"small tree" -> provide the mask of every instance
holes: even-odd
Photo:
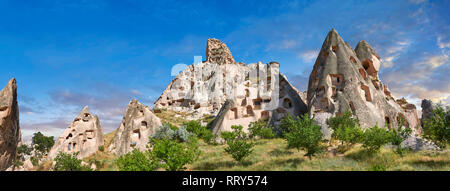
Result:
[[[442,148],[445,148],[450,141],[450,106],[447,106],[445,110],[442,105],[438,104],[437,104],[433,110],[433,116],[430,118],[425,120],[424,123],[424,133],[425,137],[432,140]]]
[[[406,140],[411,133],[412,131],[410,128],[404,127],[403,126],[405,119],[402,117],[401,117],[398,123],[398,127],[395,129],[391,129],[390,132],[390,143],[396,147],[396,148],[395,152],[401,156],[403,156],[404,150],[401,145],[404,140]]]
[[[151,148],[152,146],[151,154],[154,158],[156,160],[160,161],[163,168],[169,171],[176,171],[185,170],[185,165],[189,164],[195,161],[201,152],[199,151],[197,141],[195,137],[190,137],[188,142],[180,142],[175,139],[151,139]]]
[[[257,137],[265,139],[270,139],[274,137],[275,135],[272,128],[267,128],[267,121],[261,120],[260,120],[256,122],[251,122],[249,126],[249,137],[252,138],[252,139]]]
[[[366,129],[364,132],[363,137],[363,146],[368,152],[373,154],[374,153],[378,152],[382,146],[390,142],[390,133],[386,130],[375,125],[374,127]]]
[[[308,114],[304,114],[301,118],[297,117],[297,120],[293,121],[285,121],[285,124],[291,124],[288,127],[288,132],[284,136],[288,143],[288,148],[297,148],[298,150],[303,149],[307,152],[304,156],[308,156],[310,160],[315,154],[321,151],[320,143],[323,139],[323,135],[321,131],[321,128],[314,120],[309,118]],[[286,120],[292,120],[287,118]]]
[[[327,119],[327,124],[333,131],[332,138],[342,141],[340,146],[345,148],[347,149],[351,148],[352,145],[361,141],[363,133],[362,129],[359,127],[358,120],[354,118],[352,118],[352,115],[350,111],[346,111],[342,116],[330,117],[332,118]]]
[[[55,159],[55,165],[53,168],[54,171],[92,171],[92,169],[90,167],[82,165],[82,161],[81,160],[77,158],[78,152],[77,152],[73,154],[70,154],[59,152]]]
[[[210,144],[214,144],[215,143],[214,139],[216,138],[212,131],[207,128],[208,127],[203,126],[197,121],[191,121],[184,123],[184,125],[187,131],[192,133],[196,135],[198,138],[203,139],[206,143]]]
[[[142,152],[136,149],[135,149],[131,152],[126,154],[119,157],[116,161],[116,163],[120,171],[151,171],[155,170],[158,166],[158,165],[157,161],[153,160],[153,158],[150,152],[146,151],[147,152]]]
[[[248,157],[253,151],[252,149],[254,145],[253,143],[247,143],[246,141],[247,135],[243,132],[243,128],[240,124],[239,126],[232,126],[233,131],[231,132],[223,132],[221,133],[221,137],[226,141],[227,147],[226,146],[225,151],[229,154],[231,154],[232,158],[239,162],[242,162],[244,158]]]
[[[41,132],[37,132],[36,134],[35,132],[32,138],[32,144],[35,145],[35,149],[43,154],[48,152],[51,149],[55,142],[54,141],[54,137],[52,136],[44,136]]]

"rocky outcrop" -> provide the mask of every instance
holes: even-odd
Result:
[[[398,99],[396,102],[400,105],[404,112],[404,117],[402,113],[398,114],[405,120],[403,125],[407,127],[409,127],[415,132],[413,133],[422,134],[423,132],[422,127],[420,121],[418,112],[415,105],[407,102],[405,98],[400,98],[402,99]]]
[[[289,114],[296,116],[307,112],[307,106],[305,102],[301,97],[302,93],[297,90],[290,84],[285,76],[279,72],[280,63],[272,62],[265,64],[260,62],[247,65],[235,62],[229,50],[225,44],[216,39],[208,39],[206,55],[207,60],[190,66],[178,75],[155,103],[155,110],[167,109],[175,111],[187,113],[192,115],[194,119],[198,119],[205,115],[211,115],[217,118],[214,127],[216,134],[223,130],[231,130],[231,125],[242,125],[246,131],[249,123],[263,119],[270,121],[270,123],[276,125],[280,124],[280,119]],[[230,105],[230,110],[219,112],[226,100],[231,100]]]
[[[160,120],[152,111],[149,107],[145,105],[138,102],[137,100],[133,99],[129,104],[119,128],[116,133],[113,141],[108,150],[118,155],[122,155],[128,153],[134,149],[138,149],[142,151],[146,150],[146,146],[149,141],[149,137],[155,133],[156,129],[162,125]]]
[[[50,159],[55,158],[59,152],[68,153],[72,153],[79,152],[78,157],[80,158],[84,158],[96,153],[99,147],[104,145],[104,141],[103,132],[101,128],[100,122],[97,116],[91,114],[89,110],[88,105],[82,109],[81,113],[77,116],[69,127],[67,127],[63,133],[58,139],[55,144],[50,151],[48,155]]]
[[[222,43],[220,40],[216,39],[208,39],[207,43],[206,54],[206,61],[210,63],[216,63],[220,65],[227,64],[235,64],[235,61],[231,53],[226,44]]]
[[[421,121],[422,127],[424,127],[424,124],[426,120],[433,117],[434,116],[433,112],[434,108],[434,106],[431,100],[423,99],[421,103],[422,112]]]
[[[407,148],[409,148],[416,151],[423,150],[440,150],[438,146],[436,144],[429,140],[423,138],[415,134],[411,134],[413,135],[408,136],[408,138],[401,143],[402,147]]]
[[[8,83],[4,89],[0,93],[0,171],[7,169],[12,163],[15,157],[18,144],[21,140],[21,136],[19,122],[19,111],[17,99],[17,86],[16,81],[13,77]]]
[[[332,116],[339,115],[348,110],[352,112],[359,120],[360,124],[363,128],[373,127],[374,125],[383,126],[386,124],[390,128],[396,127],[397,122],[400,117],[405,117],[409,125],[417,124],[415,117],[407,118],[404,110],[392,97],[389,90],[386,85],[382,83],[378,76],[381,63],[379,56],[370,46],[366,41],[360,41],[356,47],[355,51],[346,43],[342,39],[339,35],[336,30],[332,29],[328,34],[323,44],[310,76],[308,87],[308,112],[321,126],[326,138],[330,137],[331,133],[326,124],[326,119]]]

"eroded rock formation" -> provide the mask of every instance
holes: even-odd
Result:
[[[190,66],[179,74],[169,85],[158,100],[155,103],[154,110],[168,109],[180,112],[184,112],[192,115],[194,119],[198,119],[205,115],[212,115],[217,116],[213,126],[214,131],[218,133],[223,130],[231,130],[231,125],[242,125],[246,131],[249,123],[262,119],[270,120],[271,124],[278,125],[280,119],[289,114],[296,116],[307,112],[307,107],[300,95],[301,93],[292,86],[284,75],[279,72],[280,63],[272,62],[265,64],[260,62],[248,65],[241,63],[236,63],[227,46],[223,43],[216,39],[208,39],[206,55],[206,61],[200,62]],[[230,100],[228,106],[230,110],[223,110],[218,114],[226,100]]]
[[[415,128],[418,122],[417,113],[408,114],[392,97],[389,90],[386,85],[381,82],[378,76],[378,72],[380,68],[380,59],[378,55],[370,46],[366,41],[360,41],[356,47],[355,51],[346,43],[342,39],[338,34],[336,30],[332,29],[328,34],[323,44],[309,79],[308,90],[308,112],[321,126],[326,138],[329,138],[331,134],[325,120],[332,116],[339,115],[348,110],[352,112],[360,121],[360,125],[364,128],[372,127],[375,125],[382,126],[386,125],[390,128],[396,127],[398,119],[401,117],[406,118],[406,122],[410,128]],[[416,110],[408,105],[407,110]]]
[[[142,151],[146,150],[146,146],[149,141],[149,137],[155,133],[156,129],[162,125],[161,120],[152,112],[151,108],[133,99],[129,104],[125,113],[122,121],[119,128],[116,133],[114,139],[112,143],[108,149],[117,155],[122,155],[128,153],[134,149],[138,149]]]
[[[426,120],[433,117],[434,116],[433,112],[434,108],[434,106],[431,100],[423,99],[421,103],[422,112],[421,121],[422,127],[424,127],[424,124]]]
[[[21,136],[19,122],[19,111],[17,99],[17,86],[16,81],[13,77],[8,83],[4,89],[0,93],[0,171],[7,169],[12,163],[15,157],[16,151],[18,144],[21,140]]]
[[[59,152],[72,153],[79,152],[78,157],[83,158],[87,157],[93,154],[97,151],[99,147],[104,145],[104,141],[103,132],[101,128],[100,121],[96,115],[92,115],[89,110],[88,105],[82,109],[81,113],[77,116],[69,127],[67,127],[50,151],[48,155],[51,159],[55,158]]]

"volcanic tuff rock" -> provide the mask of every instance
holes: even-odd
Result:
[[[146,146],[149,141],[149,137],[155,133],[156,129],[162,125],[160,120],[152,111],[149,107],[145,105],[138,102],[137,100],[133,99],[129,104],[119,128],[116,133],[116,134],[112,143],[108,149],[112,152],[118,155],[122,155],[128,153],[134,149],[138,149],[142,151],[146,150]]]
[[[8,83],[4,89],[0,93],[0,171],[7,169],[12,163],[15,157],[17,146],[21,140],[21,136],[19,124],[19,111],[17,99],[17,86],[16,81],[13,77]]]
[[[89,110],[88,106],[85,106],[81,112],[74,120],[72,124],[68,127],[58,139],[55,144],[52,148],[48,155],[52,159],[56,157],[59,152],[72,153],[79,152],[78,157],[83,158],[87,157],[93,154],[97,151],[99,146],[104,146],[104,140],[103,133],[101,127],[100,122],[97,116],[92,115]]]
[[[434,116],[433,112],[434,108],[434,106],[431,100],[423,99],[421,103],[422,112],[421,121],[422,126],[424,126],[424,121]]]
[[[238,124],[242,125],[246,128],[249,123],[261,119],[266,119],[270,120],[272,124],[279,124],[279,119],[289,114],[296,116],[307,112],[307,107],[300,95],[301,93],[295,89],[279,71],[280,64],[276,62],[272,62],[265,64],[260,62],[247,65],[235,62],[229,50],[225,44],[216,39],[208,39],[206,55],[207,59],[203,62],[195,63],[180,73],[169,85],[158,100],[155,103],[155,110],[167,109],[180,112],[184,112],[193,115],[194,119],[198,119],[205,115],[218,115],[219,111],[222,107],[226,100],[232,100],[233,105],[230,111],[222,112],[224,116],[218,117],[221,123],[216,122],[213,128],[224,130],[229,130],[231,125]]]
[[[332,116],[340,115],[347,110],[351,111],[359,120],[361,126],[364,128],[372,127],[377,124],[380,126],[396,127],[398,119],[407,115],[400,105],[396,103],[386,85],[382,84],[378,76],[378,72],[381,64],[379,56],[370,46],[366,41],[360,41],[356,47],[355,51],[346,43],[342,39],[339,35],[336,30],[332,29],[328,34],[323,44],[309,79],[308,90],[308,112],[321,126],[326,138],[330,137],[331,133],[326,124],[326,119]],[[417,124],[417,119],[412,119],[406,118],[409,127],[414,129],[413,125]]]

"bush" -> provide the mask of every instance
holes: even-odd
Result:
[[[260,120],[256,122],[251,122],[249,126],[249,137],[251,138],[255,138],[257,137],[265,139],[270,139],[275,137],[275,135],[272,128],[266,128],[267,124],[267,121],[261,120]]]
[[[152,171],[156,169],[157,169],[158,165],[157,161],[153,160],[152,156],[151,156],[150,152],[146,151],[147,152],[140,152],[139,150],[135,149],[131,152],[126,154],[119,157],[116,161],[116,163],[120,171]]]
[[[309,118],[308,114],[304,114],[301,119],[298,116],[296,121],[291,118],[287,118],[283,119],[285,124],[289,124],[288,128],[288,132],[284,136],[288,143],[288,148],[297,148],[298,150],[303,149],[307,152],[304,156],[308,156],[311,159],[312,156],[321,151],[320,142],[324,141],[323,140],[323,135],[321,131],[321,127],[316,124],[314,120]]]
[[[158,128],[151,138],[156,139],[168,139],[172,140],[173,139],[177,139],[180,141],[187,142],[192,134],[187,131],[185,127],[178,128],[174,128],[177,130],[174,130],[173,125],[166,123],[167,124],[163,124],[160,128]]]
[[[232,126],[233,131],[231,132],[223,132],[221,133],[221,137],[225,140],[228,147],[225,148],[225,152],[226,152],[231,155],[233,159],[239,162],[242,162],[244,158],[248,157],[253,151],[252,149],[254,145],[253,143],[247,143],[246,141],[247,135],[242,131],[243,127],[240,125],[238,126]]]
[[[33,148],[26,145],[27,144],[23,144],[17,148],[17,151],[18,155],[22,156],[25,155],[31,155],[31,153],[33,149]]]
[[[212,131],[207,128],[206,127],[201,125],[198,121],[190,121],[184,124],[184,127],[185,125],[187,131],[192,133],[196,135],[198,138],[203,139],[206,143],[210,144],[214,144],[216,142],[214,141],[216,137],[212,132]]]
[[[163,168],[169,171],[179,171],[185,169],[185,165],[193,163],[196,160],[200,153],[198,146],[197,141],[195,137],[190,137],[188,142],[180,142],[175,139],[151,139],[151,145],[152,149],[151,154],[154,158],[156,160],[160,161]]]
[[[382,146],[388,143],[389,143],[391,136],[390,138],[390,133],[386,130],[375,125],[374,127],[366,129],[363,134],[363,141],[362,139],[363,146],[370,154],[378,152]]]
[[[82,161],[79,159],[77,159],[77,157],[78,153],[70,154],[68,154],[60,152],[56,157],[55,160],[55,165],[53,169],[55,171],[92,171],[92,169],[90,167],[82,165]]]
[[[103,152],[104,150],[104,146],[102,145],[103,146],[99,146],[98,149],[99,151]]]
[[[425,137],[432,140],[442,148],[445,148],[450,142],[450,106],[447,106],[445,110],[440,104],[437,104],[435,108],[433,110],[433,117],[429,118],[424,121],[424,133]]]
[[[173,139],[175,136],[175,131],[172,129],[170,124],[166,123],[156,130],[156,131],[152,136],[152,138],[157,139]]]
[[[54,137],[52,136],[44,136],[41,132],[37,132],[36,134],[35,132],[32,138],[32,145],[35,145],[35,148],[36,150],[41,152],[42,153],[46,153],[53,147],[54,143]]]
[[[341,141],[341,147],[349,148],[353,145],[359,142],[361,142],[363,134],[363,132],[361,128],[360,128],[358,124],[358,120],[353,118],[351,112],[347,111],[341,116],[338,116],[329,118],[326,122],[329,127],[333,130],[332,137],[333,138]]]
[[[285,134],[289,132],[291,127],[293,127],[295,125],[296,121],[292,116],[293,115],[288,115],[288,116],[282,119],[281,121],[281,125],[277,128],[275,129],[278,136],[280,137],[284,137],[285,135]]]

